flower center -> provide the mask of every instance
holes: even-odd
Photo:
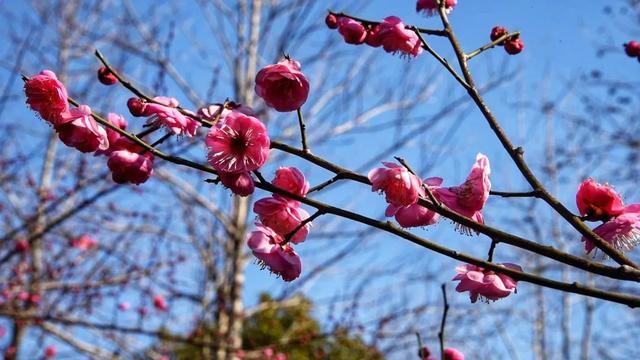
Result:
[[[235,155],[243,155],[245,152],[247,147],[247,143],[246,139],[242,136],[238,135],[233,137],[230,142],[230,146],[231,152]]]

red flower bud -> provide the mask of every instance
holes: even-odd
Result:
[[[127,106],[131,114],[136,117],[140,117],[144,115],[144,111],[147,104],[140,99],[135,97],[131,97],[127,102]]]
[[[325,22],[328,28],[333,29],[337,29],[338,25],[338,19],[335,15],[331,14],[328,14],[325,19]]]
[[[625,44],[624,45],[624,49],[627,56],[632,57],[640,57],[640,42],[633,40]]]
[[[495,26],[491,31],[490,37],[491,41],[495,41],[508,33],[508,31],[505,27],[499,26]],[[497,44],[499,45],[500,46],[504,45],[504,41]]]
[[[29,248],[30,247],[29,242],[25,239],[18,239],[16,243],[16,251],[21,252],[26,252]]]
[[[517,37],[516,38],[512,38],[505,41],[504,46],[505,49],[507,53],[511,55],[515,55],[521,52],[524,48],[524,44],[521,38]]]
[[[118,81],[114,74],[106,67],[101,67],[98,71],[98,78],[101,83],[105,85],[112,85],[116,83]]]

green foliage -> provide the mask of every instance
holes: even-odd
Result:
[[[285,353],[288,360],[324,359],[339,360],[384,360],[383,355],[376,349],[367,345],[359,336],[350,334],[346,328],[337,328],[328,333],[323,333],[318,321],[313,318],[311,314],[313,305],[310,300],[301,297],[290,300],[283,306],[277,303],[267,294],[261,294],[259,305],[262,309],[245,320],[243,328],[243,348],[247,359],[265,359],[262,352],[268,348],[273,349],[274,353]],[[173,346],[176,359],[197,359],[201,354],[200,349],[193,346]],[[213,333],[214,329],[209,328],[208,332]],[[199,334],[196,338],[203,338]]]

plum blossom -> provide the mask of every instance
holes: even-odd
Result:
[[[276,233],[282,236],[286,236],[296,229],[301,223],[309,217],[309,213],[297,205],[300,204],[292,203],[282,197],[267,197],[259,200],[255,202],[253,209],[264,226],[268,227]],[[290,240],[292,243],[297,244],[304,241],[308,235],[311,227],[311,223],[307,223],[292,235]]]
[[[618,250],[623,251],[628,251],[632,249],[640,243],[640,204],[634,204],[625,208],[623,213],[605,222],[592,230],[598,235]],[[585,251],[588,255],[597,248],[594,243],[583,236],[582,240],[584,243]]]
[[[54,126],[62,143],[70,147],[73,147],[80,151],[85,153],[108,149],[109,145],[108,137],[105,129],[99,126],[93,117],[90,107],[86,105],[80,105],[79,107],[73,108],[62,114],[58,124]]]
[[[273,185],[281,189],[303,197],[306,196],[310,186],[303,173],[298,169],[294,167],[281,167],[276,170],[274,178],[272,182]],[[285,197],[274,193],[274,198]],[[298,205],[298,202],[288,198],[286,199]]]
[[[121,136],[112,147],[112,152],[109,157],[107,164],[112,173],[113,181],[120,184],[128,183],[139,184],[146,182],[150,178],[153,173],[153,164],[154,156],[149,152],[145,152],[141,146],[132,142],[127,138]]]
[[[517,281],[506,275],[489,270],[486,270],[481,267],[469,264],[456,267],[456,271],[458,274],[452,279],[461,281],[456,287],[456,291],[461,292],[469,291],[471,302],[475,303],[479,297],[487,301],[490,300],[494,301],[505,297],[517,291]],[[509,263],[498,264],[504,267],[521,272],[522,268],[517,265]]]
[[[385,51],[391,53],[400,53],[407,56],[418,56],[422,51],[422,43],[416,33],[412,30],[405,28],[405,25],[400,18],[393,16],[389,16],[382,21],[370,35],[376,37],[378,41],[370,40],[375,44],[380,43]]]
[[[97,240],[94,238],[88,235],[84,234],[71,240],[71,246],[74,248],[82,250],[89,250],[95,248],[97,245]]]
[[[301,273],[302,267],[301,259],[289,244],[285,243],[285,239],[269,228],[260,224],[256,224],[256,229],[248,237],[248,245],[263,268],[267,268],[273,273],[280,277],[285,281],[291,281],[299,277]]]
[[[206,137],[206,144],[209,150],[208,157],[208,161],[217,171],[231,173],[244,173],[256,170],[262,166],[267,160],[269,153],[270,140],[265,126],[261,121],[254,117],[237,112],[232,112],[225,118],[225,122],[216,126],[212,127]]]
[[[474,164],[467,178],[464,183],[458,186],[448,187],[441,187],[435,188],[433,192],[435,197],[445,205],[454,211],[475,221],[482,224],[485,222],[481,211],[489,196],[491,185],[490,178],[490,166],[488,158],[485,155],[478,153]],[[459,230],[465,230],[460,227]]]
[[[405,167],[389,162],[383,162],[385,167],[371,170],[367,176],[372,183],[372,192],[381,191],[385,193],[387,202],[392,205],[401,206],[407,206],[415,204],[420,196],[424,196],[424,190],[422,187],[422,181],[415,175],[408,171]]]
[[[141,112],[143,116],[151,117],[149,123],[156,123],[165,127],[175,134],[183,134],[191,137],[195,135],[197,130],[201,125],[199,122],[181,113],[178,109],[179,103],[177,99],[169,97],[161,97],[163,96],[152,99],[156,102],[145,103]]]
[[[612,217],[622,214],[625,210],[622,198],[610,185],[597,183],[594,179],[588,178],[581,183],[576,194],[576,202],[580,215],[584,216],[588,220],[595,221],[600,220],[605,221]]]
[[[249,173],[230,173],[220,172],[219,177],[223,185],[232,191],[234,194],[245,197],[250,195],[254,193],[255,188],[255,184],[253,179]]]
[[[301,70],[300,62],[286,58],[275,64],[269,65],[260,70],[257,74],[255,80],[255,93],[265,101],[268,106],[280,112],[289,112],[300,108],[306,102],[309,92],[309,84],[305,76]]]
[[[438,0],[418,0],[416,4],[416,11],[418,12],[423,11],[426,15],[431,16],[437,13],[438,9]],[[448,14],[457,4],[457,0],[445,0],[445,10]]]
[[[346,17],[340,17],[338,20],[338,31],[343,37],[346,43],[355,45],[362,44],[365,40],[367,36],[367,31],[365,27],[359,22],[350,18]]]
[[[66,88],[58,79],[55,73],[50,70],[43,70],[37,75],[26,81],[24,85],[24,89],[27,99],[26,101],[31,109],[39,113],[40,117],[54,125],[58,125],[61,119],[61,114],[69,111],[68,96]]]
[[[158,294],[153,297],[153,303],[154,307],[160,311],[167,311],[169,307],[168,306],[165,299],[163,295]]]
[[[122,135],[116,131],[110,128],[105,128],[110,146],[105,150],[100,150],[96,151],[95,155],[109,155],[112,151],[112,147],[116,142]],[[126,119],[121,115],[114,113],[108,113],[107,119],[110,123],[123,130],[126,130],[128,123]]]
[[[408,206],[398,206],[389,204],[385,212],[385,216],[389,217],[394,216],[397,222],[404,228],[417,227],[423,227],[437,223],[440,217],[439,214],[416,203]],[[432,178],[424,179],[424,185],[431,187],[430,188],[438,186],[443,182],[442,178],[434,177]]]

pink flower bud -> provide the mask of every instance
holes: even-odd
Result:
[[[340,17],[338,20],[338,31],[343,37],[346,43],[349,44],[358,45],[364,43],[367,35],[367,32],[364,26],[359,22],[350,18],[346,17]]]
[[[155,102],[146,104],[142,112],[144,116],[149,116],[150,118],[149,124],[157,124],[165,127],[175,134],[182,134],[191,137],[195,135],[197,130],[201,125],[200,122],[181,113],[178,109],[179,103],[177,99],[168,97],[156,97],[152,100],[157,101]]]
[[[54,345],[50,345],[46,347],[45,352],[45,358],[50,358],[54,357],[57,353],[57,349]]]
[[[304,174],[298,169],[294,167],[280,167],[276,172],[272,184],[280,189],[305,197],[309,189],[309,184],[306,180]],[[282,197],[279,195],[275,194],[274,197]]]
[[[150,178],[153,173],[153,164],[154,156],[149,152],[142,152],[145,150],[142,147],[132,142],[127,138],[121,137],[112,147],[112,152],[109,157],[107,164],[112,173],[112,177],[114,182],[121,184],[127,183],[138,184],[144,183]]]
[[[99,68],[98,73],[97,71],[98,78],[101,83],[105,85],[112,85],[118,82],[117,78],[116,77],[108,68],[103,66],[104,67]]]
[[[370,171],[368,177],[372,184],[372,191],[381,191],[385,193],[386,197],[386,201],[390,204],[398,206],[408,206],[416,203],[419,197],[424,196],[424,191],[421,180],[415,175],[410,173],[405,167],[393,163],[383,162],[385,168],[377,168]]]
[[[331,14],[328,14],[325,19],[325,23],[329,29],[337,29],[338,27],[338,19],[335,15]]]
[[[280,112],[286,112],[293,111],[300,108],[307,100],[309,92],[309,84],[305,76],[301,71],[300,63],[294,60],[285,59],[275,64],[269,65],[260,70],[257,74],[255,80],[255,93],[265,101],[268,106]]]
[[[30,247],[30,246],[29,242],[25,239],[18,239],[16,242],[16,248],[15,246],[16,251],[23,253],[27,251]]]
[[[161,311],[166,311],[168,310],[168,306],[165,299],[162,295],[155,295],[153,299],[153,304],[155,308]]]
[[[231,173],[220,172],[219,175],[221,181],[223,185],[231,190],[234,194],[245,197],[250,195],[254,193],[255,187],[254,181],[249,173],[239,173],[235,174]]]
[[[281,236],[286,236],[297,228],[309,215],[306,211],[298,206],[298,204],[292,203],[283,198],[270,197],[258,200],[254,205],[253,210],[263,224]],[[304,241],[308,235],[311,225],[310,223],[307,223],[290,238],[291,242],[296,244]]]
[[[464,360],[464,354],[460,351],[454,348],[445,348],[444,351],[444,359],[447,360]]]
[[[127,302],[123,302],[119,304],[118,305],[118,309],[121,311],[126,311],[130,309],[130,304]]]

